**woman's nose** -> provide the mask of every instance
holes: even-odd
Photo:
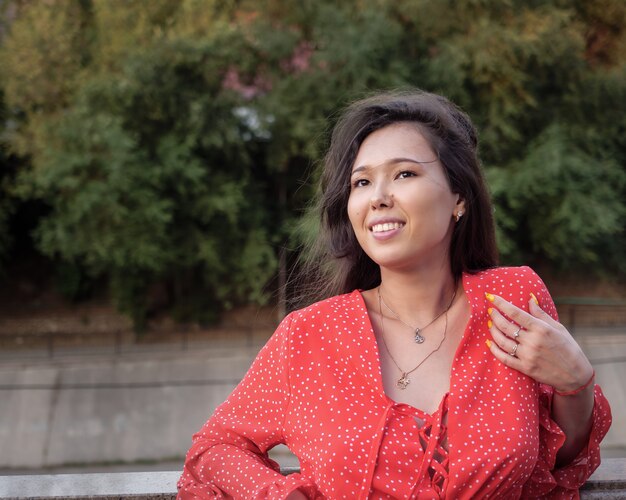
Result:
[[[383,208],[390,208],[393,204],[393,195],[389,191],[386,185],[378,185],[372,194],[371,201],[371,206],[376,209]]]

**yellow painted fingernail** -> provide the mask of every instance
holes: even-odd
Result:
[[[488,348],[491,349],[492,342],[490,341],[492,340],[487,339],[485,342]]]
[[[539,305],[539,303],[535,295],[531,292],[530,295],[532,299],[535,303],[537,305]]]
[[[488,320],[487,325],[489,329],[491,328],[493,324],[491,320]]]
[[[485,298],[491,302],[493,302],[495,300],[495,296],[493,294],[489,293],[485,293]]]
[[[487,312],[488,312],[489,315],[491,315],[493,311],[493,308],[488,308]]]

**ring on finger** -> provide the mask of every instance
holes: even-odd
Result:
[[[520,325],[517,330],[513,333],[513,336],[516,340],[519,336],[520,332],[522,329],[522,328]]]
[[[518,348],[520,344],[518,343],[516,343],[513,349],[509,354],[510,356],[515,357],[516,357],[516,353]]]

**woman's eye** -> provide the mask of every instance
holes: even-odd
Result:
[[[369,182],[365,179],[358,179],[354,181],[353,181],[352,185],[354,188],[366,186],[368,183]]]
[[[416,176],[417,175],[413,172],[409,171],[401,171],[397,176],[397,178],[402,179]]]

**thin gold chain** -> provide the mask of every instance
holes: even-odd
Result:
[[[424,338],[421,334],[421,332],[431,325],[450,309],[455,299],[457,291],[456,286],[452,296],[452,297],[447,307],[431,321],[423,327],[414,327],[410,325],[400,318],[398,314],[386,304],[380,290],[381,286],[379,286],[378,289],[379,300],[395,317],[399,321],[406,326],[414,331],[415,338],[415,342],[420,344],[424,342]]]
[[[391,359],[400,372],[402,376],[397,380],[396,384],[400,389],[404,390],[409,383],[408,375],[416,370],[431,356],[440,349],[446,338],[448,323],[448,318],[447,314],[452,304],[444,311],[445,317],[445,324],[443,337],[436,348],[432,351],[412,369],[408,371],[404,371],[398,364],[391,353],[386,341],[384,326],[384,318],[382,312],[382,299],[379,286],[377,290],[379,302],[379,310],[381,318],[381,335],[385,348]]]

